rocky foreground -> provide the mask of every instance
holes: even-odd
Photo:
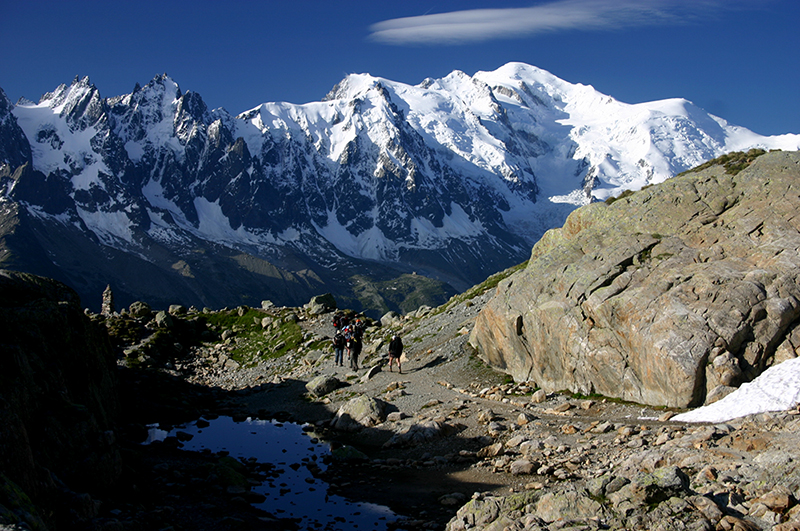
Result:
[[[359,371],[334,366],[327,339],[332,335],[331,314],[319,307],[294,308],[236,309],[228,313],[246,316],[264,335],[281,344],[280,327],[291,321],[300,331],[298,347],[281,356],[255,363],[234,359],[253,339],[244,328],[209,331],[220,338],[193,346],[173,368],[161,370],[183,381],[223,393],[215,411],[241,416],[279,417],[313,425],[313,435],[334,444],[333,460],[321,476],[330,483],[333,493],[390,506],[400,515],[397,529],[618,529],[777,530],[800,529],[800,453],[797,442],[800,429],[800,409],[745,418],[718,425],[690,425],[669,421],[676,409],[653,408],[609,399],[541,391],[531,384],[511,382],[482,363],[466,342],[477,315],[489,299],[500,276],[437,309],[424,308],[410,317],[388,316],[367,328],[364,359]],[[390,334],[400,333],[406,345],[402,374],[387,371],[383,357]],[[173,326],[200,316],[174,307]],[[147,358],[135,348],[127,351],[127,360]]]

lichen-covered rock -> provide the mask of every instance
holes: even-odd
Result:
[[[364,395],[352,399],[342,406],[331,421],[331,427],[344,431],[357,431],[366,427],[372,427],[382,422],[384,417],[385,404],[377,399]]]
[[[333,295],[329,293],[323,295],[319,295],[312,297],[306,306],[309,314],[316,315],[330,312],[337,309],[337,304]]]
[[[149,318],[152,314],[152,310],[149,304],[145,302],[139,301],[135,301],[130,305],[128,310],[131,315],[136,318]]]
[[[381,326],[386,327],[390,327],[398,325],[402,322],[402,316],[394,311],[389,311],[384,314],[380,319]]]
[[[169,329],[174,327],[174,321],[170,314],[163,311],[159,311],[156,315],[154,319],[156,324],[159,328],[165,328]]]
[[[393,435],[389,440],[384,443],[383,447],[407,446],[414,446],[440,437],[449,432],[448,427],[445,423],[429,419],[410,425],[407,429]]]
[[[679,468],[673,465],[655,470],[651,473],[641,473],[636,475],[631,482],[609,496],[610,500],[617,508],[631,504],[635,506],[659,503],[673,497],[683,496],[689,494],[689,477]]]
[[[591,498],[585,490],[568,487],[563,492],[550,492],[542,496],[536,505],[536,515],[547,523],[558,520],[589,520],[603,515],[604,510],[601,504]]]
[[[528,266],[499,284],[496,294],[479,315],[469,341],[486,361],[521,381],[535,381],[543,390],[597,393],[645,404],[685,407],[703,404],[709,391],[718,386],[736,386],[757,376],[778,357],[797,357],[800,340],[800,223],[797,216],[800,209],[800,152],[774,152],[763,155],[737,175],[728,175],[721,166],[679,176],[608,204],[592,204],[572,212],[562,228],[551,230],[534,246]]]
[[[468,502],[458,510],[456,516],[449,521],[446,527],[446,531],[464,531],[468,530],[479,531],[486,529],[493,524],[497,524],[497,529],[504,529],[504,525],[514,525],[514,521],[506,516],[510,512],[522,509],[536,501],[540,495],[534,491],[530,491],[505,497],[487,496],[478,495]]]
[[[306,389],[313,395],[317,397],[322,397],[340,387],[342,383],[339,379],[331,375],[323,374],[315,377],[306,384]]]

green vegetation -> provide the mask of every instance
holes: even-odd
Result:
[[[593,400],[601,400],[607,398],[597,393],[584,394],[582,393],[576,393],[564,392],[569,395],[571,399],[580,400],[592,399]],[[608,400],[614,400],[613,398]]]
[[[390,310],[405,313],[411,312],[424,305],[437,306],[441,304],[454,294],[454,290],[440,281],[416,274],[404,274],[398,277],[386,280],[378,280],[362,275],[355,275],[349,278],[352,284],[352,290],[360,307],[376,309],[374,317],[379,317]]]
[[[114,348],[120,349],[127,345],[131,345],[136,343],[140,340],[144,333],[143,325],[135,320],[129,319],[115,319],[108,320],[106,325],[111,343]]]
[[[297,323],[293,313],[289,309],[275,314],[244,307],[235,310],[221,311],[203,315],[203,319],[212,330],[219,331],[231,330],[233,334],[229,339],[234,347],[229,356],[240,364],[250,364],[262,360],[279,357],[301,345],[303,341],[303,332]],[[266,329],[262,328],[261,321],[266,317],[270,317],[274,320]]]
[[[758,157],[766,153],[766,151],[761,149],[753,148],[746,152],[732,152],[711,160],[692,169],[688,170],[679,175],[697,172],[704,170],[717,165],[722,165],[725,169],[725,173],[731,175],[735,175],[750,165]]]

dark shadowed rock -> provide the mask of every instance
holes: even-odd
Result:
[[[75,525],[95,515],[91,494],[99,494],[116,481],[121,472],[121,461],[114,430],[119,405],[115,385],[115,362],[106,331],[86,316],[74,291],[55,281],[26,274],[2,270],[0,274],[0,427],[0,473],[28,496],[48,520],[63,519]],[[13,500],[1,499],[0,505],[13,509],[16,505]],[[73,499],[87,502],[63,507],[64,500]],[[14,490],[5,488],[0,493],[4,496]]]

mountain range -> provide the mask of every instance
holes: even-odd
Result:
[[[560,225],[575,207],[659,182],[723,153],[751,148],[800,150],[800,135],[761,136],[711,115],[682,98],[627,105],[582,84],[571,84],[529,64],[509,63],[494,71],[468,75],[460,71],[413,86],[363,74],[346,76],[322,101],[304,104],[264,103],[238,115],[207,107],[199,93],[184,91],[166,73],[122,96],[103,97],[85,76],[42,96],[38,103],[22,99],[14,105],[0,89],[0,266],[55,278],[76,289],[87,307],[99,308],[101,291],[110,284],[120,304],[142,299],[157,306],[173,303],[217,307],[272,301],[280,305],[300,305],[313,295],[331,291],[342,304],[376,314],[388,310],[408,311],[422,304],[439,304],[455,293],[527,258],[534,243],[549,229]]]

